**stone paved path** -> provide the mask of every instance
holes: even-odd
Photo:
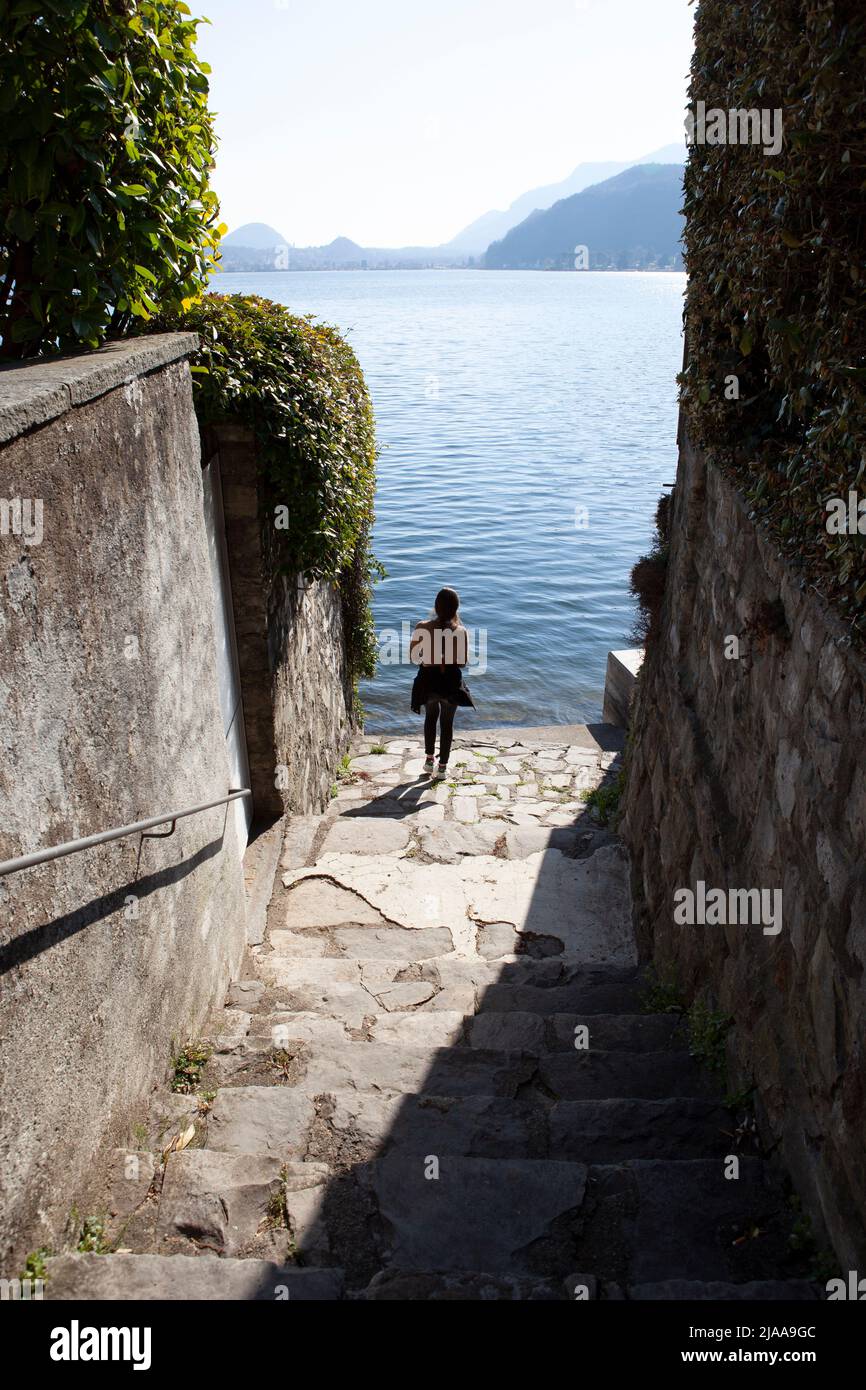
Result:
[[[155,1108],[149,1146],[140,1154],[117,1153],[108,1233],[119,1255],[64,1255],[49,1261],[51,1297],[370,1298],[564,1299],[568,1298],[813,1297],[812,1285],[787,1278],[790,1212],[761,1159],[741,1150],[739,1180],[724,1177],[724,1155],[738,1152],[733,1121],[709,1076],[693,1061],[676,1018],[642,1012],[624,852],[581,797],[618,773],[616,758],[583,729],[556,744],[556,732],[523,730],[457,742],[449,782],[431,785],[416,740],[362,740],[326,814],[290,821],[264,943],[250,948],[245,972],[212,1022],[213,1051],[196,1096],[166,1094]]]

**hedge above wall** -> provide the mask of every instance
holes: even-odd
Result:
[[[826,503],[855,491],[866,497],[866,12],[861,0],[702,0],[697,11],[690,107],[782,110],[783,146],[775,156],[752,144],[692,145],[685,182],[688,359],[683,378],[683,401],[691,440],[731,476],[778,545],[841,613],[855,639],[866,642],[866,535],[828,533]]]
[[[376,648],[370,601],[373,578],[379,571],[370,551],[377,454],[373,409],[355,353],[334,327],[292,314],[286,307],[258,296],[207,294],[179,315],[153,321],[149,329],[194,331],[200,336],[200,350],[192,360],[196,413],[202,427],[232,420],[249,426],[256,437],[275,552],[284,572],[335,583],[342,596],[352,679],[374,675]]]
[[[20,0],[3,6],[0,51],[0,356],[27,357],[98,346],[107,336],[126,333],[136,320],[177,308],[197,294],[211,267],[220,234],[217,197],[209,187],[215,141],[208,104],[208,66],[196,58],[197,22],[181,0]]]

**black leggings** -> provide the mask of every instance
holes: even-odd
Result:
[[[430,697],[425,704],[426,713],[424,726],[425,750],[427,757],[433,757],[435,751],[437,718],[440,722],[440,763],[447,764],[451,749],[453,734],[453,724],[457,706],[436,697]]]

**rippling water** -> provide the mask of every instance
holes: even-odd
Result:
[[[607,651],[629,645],[635,609],[627,591],[630,568],[651,539],[653,513],[663,485],[676,477],[676,375],[682,362],[681,315],[685,276],[679,273],[574,273],[444,271],[279,274],[220,276],[220,289],[258,293],[333,323],[347,334],[359,357],[373,397],[383,455],[379,467],[375,547],[389,574],[376,590],[375,619],[380,634],[428,615],[436,590],[446,583],[460,591],[464,623],[476,632],[477,670],[466,673],[478,711],[458,720],[471,725],[584,722],[600,719]],[[382,664],[378,677],[362,689],[370,731],[403,729],[417,722],[407,706],[413,667]]]

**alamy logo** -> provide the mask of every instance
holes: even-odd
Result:
[[[825,526],[828,533],[836,535],[843,534],[866,535],[866,498],[860,500],[856,491],[849,491],[847,499],[837,498],[829,499],[824,506],[828,514]]]
[[[44,1280],[40,1279],[20,1278],[9,1279],[3,1278],[0,1281],[0,1301],[19,1301],[44,1300]]]
[[[487,630],[482,628],[437,629],[417,628],[413,631],[409,622],[403,621],[400,632],[391,628],[382,629],[377,635],[379,663],[383,665],[419,664],[430,665],[453,665],[468,666],[477,674],[484,674],[487,669]],[[417,643],[412,647],[413,634]]]
[[[782,929],[782,889],[733,889],[707,888],[704,881],[699,880],[694,891],[689,888],[677,889],[674,894],[674,922],[679,925],[763,925],[763,935],[777,935]]]
[[[22,538],[27,545],[39,545],[43,539],[43,499],[0,498],[0,536],[13,535]]]
[[[69,1327],[55,1327],[51,1333],[50,1358],[55,1361],[132,1361],[134,1370],[148,1370],[151,1365],[151,1329],[135,1327],[81,1327],[78,1320],[73,1319]]]
[[[782,147],[782,109],[775,109],[707,108],[705,101],[698,101],[694,111],[689,111],[685,121],[687,143],[701,145],[759,145],[763,147],[763,154],[771,156],[778,155]]]
[[[866,1278],[859,1278],[857,1271],[849,1271],[847,1282],[841,1278],[834,1278],[829,1280],[826,1285],[828,1301],[838,1301],[842,1300],[857,1301],[866,1301]]]

